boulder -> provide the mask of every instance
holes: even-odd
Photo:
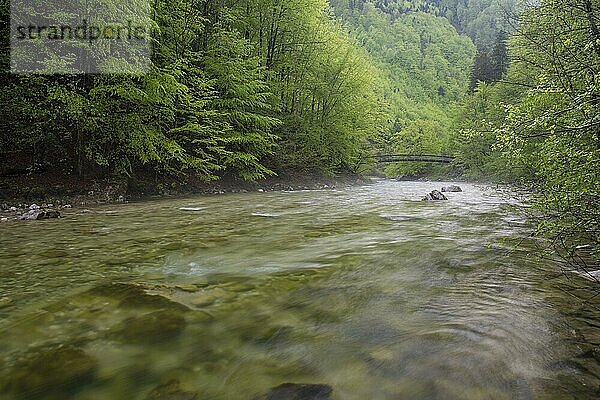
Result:
[[[446,196],[442,193],[439,191],[435,190],[430,193],[424,198],[423,197],[422,201],[444,201],[448,200]]]
[[[60,212],[53,210],[33,209],[28,211],[21,215],[20,220],[36,220],[53,219],[60,218]]]
[[[323,384],[303,384],[285,383],[272,389],[271,389],[263,399],[266,400],[331,400],[332,389],[331,386]]]
[[[451,186],[444,187],[442,188],[442,192],[461,192],[463,191],[461,187],[455,185],[451,185]]]

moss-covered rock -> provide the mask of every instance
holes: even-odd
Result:
[[[0,297],[0,309],[7,307],[13,303],[12,299],[8,297]]]
[[[158,343],[170,340],[176,337],[183,331],[186,326],[186,319],[179,313],[166,310],[162,310],[139,316],[128,318],[123,321],[111,330],[110,336],[118,340],[129,343],[138,343],[143,344]]]
[[[270,390],[263,398],[265,400],[331,400],[332,386],[321,384],[303,384],[285,383]]]
[[[122,283],[110,283],[103,284],[89,290],[87,293],[95,296],[99,296],[116,299],[121,307],[132,308],[163,309],[178,311],[184,311],[189,309],[182,304],[171,300],[163,296],[156,294],[149,294],[145,288],[138,285]]]
[[[55,399],[65,398],[67,394],[93,381],[98,365],[96,359],[85,353],[82,349],[70,346],[55,346],[51,347],[33,350],[23,355],[8,372],[7,376],[3,377],[2,382],[5,391],[19,398],[27,399],[32,398]]]
[[[217,299],[216,297],[210,294],[206,293],[202,293],[193,297],[191,301],[192,304],[197,307],[206,307],[211,305],[215,303]]]
[[[241,336],[243,340],[259,344],[272,344],[284,341],[289,338],[293,331],[293,328],[289,326],[279,326],[259,325],[245,328],[241,332]]]
[[[146,396],[145,400],[195,400],[199,398],[197,393],[192,392],[188,392],[181,389],[179,380],[172,380],[167,383],[159,386],[154,389]]]

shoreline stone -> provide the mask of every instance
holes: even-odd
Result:
[[[46,210],[39,208],[31,209],[20,216],[20,220],[39,220],[52,219],[56,219],[61,217],[60,212],[53,210]]]

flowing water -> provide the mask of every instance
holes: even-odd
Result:
[[[0,399],[259,399],[272,388],[286,382],[330,384],[333,399],[585,399],[600,396],[600,302],[580,303],[565,287],[590,285],[584,278],[562,274],[557,265],[512,247],[532,230],[523,215],[524,206],[496,189],[463,184],[464,193],[450,193],[448,203],[419,202],[423,195],[443,184],[385,181],[341,190],[238,194],[171,199],[70,211],[62,220],[1,224],[0,234]],[[169,381],[168,391],[153,390]]]

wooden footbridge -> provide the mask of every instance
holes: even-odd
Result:
[[[378,155],[366,156],[361,159],[361,162],[365,162],[369,160],[374,160],[378,163],[412,162],[419,162],[436,163],[449,164],[453,162],[455,158],[450,156],[438,155],[420,155],[398,154],[394,154],[392,155]]]

